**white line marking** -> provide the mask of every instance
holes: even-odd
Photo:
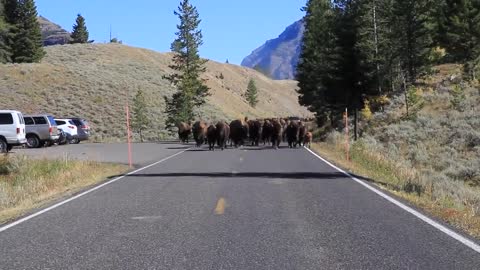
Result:
[[[61,206],[65,204],[81,197],[101,188],[108,185],[118,181],[128,176],[144,170],[161,163],[181,154],[191,149],[191,148],[182,151],[177,153],[154,163],[119,177],[111,180],[95,187],[88,190],[82,193],[51,206],[40,211],[20,219],[16,221],[6,225],[0,228],[0,233],[6,230],[22,223],[40,215]]]
[[[419,212],[395,199],[388,195],[356,178],[347,172],[339,168],[323,158],[316,153],[306,147],[305,149],[318,158],[333,168],[344,174],[363,186],[372,191],[392,203],[415,216],[425,222],[444,233],[472,249],[478,253],[480,253],[480,246],[471,240],[459,234],[439,223]]]
[[[153,221],[155,221],[162,218],[162,216],[142,216],[138,217],[133,217],[130,219],[136,220]]]

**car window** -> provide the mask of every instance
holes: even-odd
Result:
[[[10,125],[14,123],[12,114],[10,113],[1,113],[0,116],[0,125]]]
[[[57,125],[54,118],[51,116],[49,116],[47,117],[49,121],[52,126],[56,126]]]
[[[69,122],[69,124],[73,125],[77,125],[71,120],[67,121]]]
[[[82,122],[78,119],[72,119],[72,120],[74,124],[74,125],[79,126],[83,125],[82,124]]]
[[[56,124],[59,125],[64,125],[67,123],[65,121],[57,120],[55,120]]]
[[[24,118],[22,114],[17,114],[21,124],[25,124]]]
[[[33,117],[33,119],[36,125],[42,125],[47,124],[47,122],[45,118],[43,117]]]
[[[25,123],[25,125],[34,125],[34,122],[32,118],[30,117],[24,117]]]

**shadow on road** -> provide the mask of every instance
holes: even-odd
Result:
[[[313,173],[307,172],[285,173],[254,172],[250,173],[234,173],[218,172],[216,173],[171,173],[149,174],[133,174],[128,177],[173,177],[177,178],[182,177],[194,177],[217,178],[275,178],[298,179],[324,179],[347,178],[343,173],[336,172],[328,173]]]
[[[174,150],[183,150],[188,149],[192,147],[193,146],[189,145],[187,146],[172,147],[168,147],[165,149]]]

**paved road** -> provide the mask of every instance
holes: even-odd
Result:
[[[323,163],[305,150],[264,150],[246,149],[220,152],[189,151],[97,190],[0,233],[0,268],[5,269],[409,269],[479,269],[480,254],[476,252],[384,199]]]
[[[87,160],[91,160],[101,162],[106,162],[128,164],[128,146],[124,143],[110,143],[106,144],[98,143],[83,143],[76,145],[55,146],[46,148],[32,149],[14,149],[12,154],[17,155],[26,155],[33,158],[46,158],[55,159],[68,157],[72,159]],[[179,144],[163,142],[161,143],[144,143],[132,144],[133,162],[136,167],[140,167],[152,163],[188,147]]]

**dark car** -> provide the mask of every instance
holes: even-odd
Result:
[[[84,141],[89,139],[91,133],[91,129],[89,124],[88,121],[82,118],[69,118],[67,119],[71,119],[78,129],[78,137],[80,141]]]

